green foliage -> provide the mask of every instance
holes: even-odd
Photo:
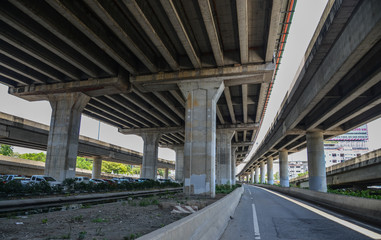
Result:
[[[17,157],[22,159],[26,159],[35,161],[46,162],[46,154],[42,152],[38,153],[30,153],[18,154]]]
[[[0,155],[9,156],[13,156],[13,147],[8,145],[0,145]]]
[[[159,176],[163,176],[162,177],[165,175],[165,171],[162,169],[158,169],[157,171]]]
[[[306,173],[300,173],[296,176],[299,177],[308,175],[308,171],[304,172]]]
[[[130,174],[131,172],[131,167],[132,166],[119,163],[104,161],[102,161],[102,172],[120,174]]]
[[[230,184],[226,184],[222,185],[216,185],[216,193],[228,194],[236,189],[237,188],[242,186],[239,184],[237,184],[230,186]]]
[[[93,162],[93,160],[81,157],[77,157],[76,166],[76,168],[84,169],[88,170],[92,170]]]
[[[360,190],[342,189],[338,189],[336,190],[328,188],[327,192],[332,193],[358,197],[376,199],[381,199],[381,190],[369,190],[371,189],[364,190]]]
[[[93,223],[97,223],[108,222],[106,219],[100,218],[99,217],[92,220]]]
[[[275,180],[279,180],[280,179],[279,174],[279,172],[276,172],[273,176],[274,181]]]
[[[48,222],[48,219],[44,218],[46,219],[42,219],[42,223],[45,224]]]

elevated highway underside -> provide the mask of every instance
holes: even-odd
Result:
[[[158,145],[177,149],[184,159],[184,177],[179,176],[192,193],[214,195],[216,147],[216,140],[225,146],[217,148],[217,169],[217,180],[223,183],[232,182],[235,174],[234,169],[248,154],[256,137],[261,124],[276,73],[283,53],[295,6],[294,0],[277,1],[221,0],[178,0],[143,1],[129,0],[108,1],[90,0],[73,1],[61,0],[31,1],[22,0],[2,1],[0,9],[0,68],[0,82],[9,86],[9,93],[30,101],[48,100],[52,107],[51,135],[48,142],[48,159],[70,159],[60,167],[64,171],[57,171],[53,160],[47,161],[47,173],[52,174],[59,179],[71,176],[75,149],[70,149],[70,142],[75,143],[82,113],[117,127],[123,134],[139,134],[145,142],[142,173],[143,177],[156,178],[157,149]],[[232,155],[236,163],[230,164]],[[202,183],[199,187],[193,183]]]

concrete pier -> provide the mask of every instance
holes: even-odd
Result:
[[[268,181],[266,182],[271,185],[275,184],[274,183],[273,176],[273,159],[272,157],[268,157],[267,160],[267,177]]]
[[[157,174],[158,149],[158,146],[161,135],[161,133],[153,133],[149,132],[151,133],[142,133],[141,136],[142,137],[144,142],[143,153],[143,158],[141,172],[141,177],[156,180]]]
[[[178,84],[186,100],[185,129],[184,162],[184,191],[186,195],[194,194],[215,197],[215,169],[216,135],[216,104],[224,88],[223,82],[210,82],[201,81],[197,82],[190,82]]]
[[[255,182],[256,183],[258,184],[259,182],[259,169],[257,165],[255,168],[255,180],[254,178]]]
[[[219,184],[232,184],[231,177],[232,172],[231,167],[232,167],[231,160],[231,140],[233,136],[235,130],[219,129],[217,131],[217,141],[216,146],[217,144],[216,167],[216,183]]]
[[[307,149],[308,163],[309,185],[309,189],[322,192],[327,192],[326,173],[325,164],[324,145],[323,132],[308,132],[306,136],[307,138]]]
[[[265,162],[262,161],[260,164],[260,170],[261,178],[260,176],[261,180],[261,183],[264,184],[265,182],[266,177],[264,176],[266,175],[265,168]]]
[[[279,159],[280,177],[280,185],[283,187],[289,187],[289,182],[288,165],[288,151],[284,150],[281,150],[279,154]]]
[[[92,177],[93,178],[95,178],[100,179],[101,177],[102,160],[100,157],[95,157],[93,160]]]
[[[79,131],[80,131],[81,115],[82,111],[90,99],[90,97],[81,93],[57,93],[55,94],[49,94],[48,99],[52,108],[52,113],[47,148],[46,166],[44,174],[53,177],[59,181],[63,181],[67,178],[75,178],[76,161],[78,149]]]
[[[183,181],[184,183],[184,172],[183,174],[184,166],[184,147],[182,146],[176,146],[174,149],[176,153],[175,173],[175,180],[182,183]]]
[[[231,181],[233,185],[236,184],[236,157],[235,152],[237,148],[236,147],[232,147],[231,150]]]

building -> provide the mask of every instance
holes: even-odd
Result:
[[[290,179],[297,177],[299,173],[304,173],[306,172],[308,168],[308,164],[307,161],[289,161],[288,168],[289,175],[289,179]]]
[[[368,143],[368,133],[367,124],[362,126],[347,133],[333,138],[328,140],[324,143],[326,167],[342,162],[369,152]]]

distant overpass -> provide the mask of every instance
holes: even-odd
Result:
[[[15,146],[28,148],[46,151],[49,132],[49,126],[15,116],[0,112],[0,143]],[[141,165],[142,163],[143,154],[142,153],[125,148],[87,137],[81,136],[79,138],[78,156],[86,157],[133,165]],[[173,161],[166,160],[159,158],[158,163],[158,168],[165,168],[174,169],[175,166]]]
[[[381,62],[379,58],[381,54],[381,1],[329,1],[306,52],[302,63],[291,87],[284,99],[282,105],[264,139],[250,160],[238,175],[250,175],[259,167],[263,169],[266,162],[272,166],[273,159],[280,158],[280,177],[282,186],[288,186],[289,182],[288,178],[287,159],[288,154],[307,148],[310,178],[310,189],[326,191],[323,140],[345,133],[357,127],[381,117]]]
[[[335,188],[342,187],[358,187],[374,185],[381,185],[381,149],[376,150],[338,164],[336,164],[326,168],[327,181],[327,185]],[[290,183],[295,184],[301,187],[308,187],[308,176],[309,175],[305,176],[294,178],[290,180]]]

